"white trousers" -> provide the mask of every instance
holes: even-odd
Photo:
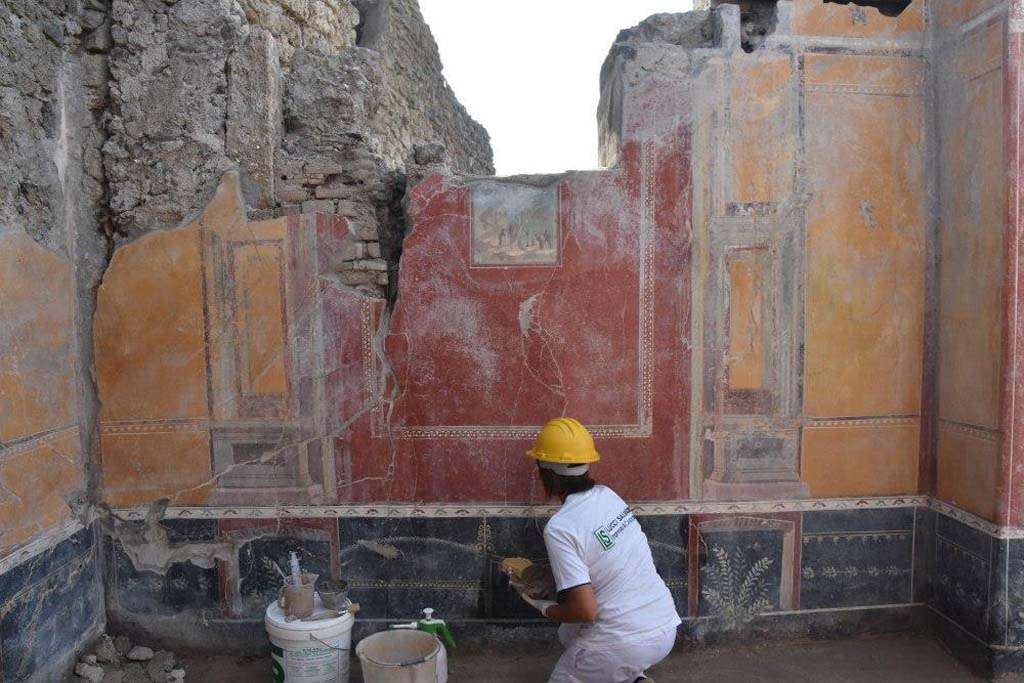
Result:
[[[566,647],[549,679],[549,683],[633,683],[648,668],[658,663],[670,653],[675,643],[677,630],[675,626],[656,632],[648,639],[625,642],[620,645],[591,650],[575,642],[580,625],[564,624],[559,627],[559,639]]]

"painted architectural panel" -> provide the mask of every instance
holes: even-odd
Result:
[[[71,267],[67,260],[41,247],[23,232],[0,233],[0,444],[71,425],[77,422],[74,414],[75,376],[71,338],[73,321]]]
[[[285,311],[282,282],[284,268],[281,246],[257,243],[236,247],[231,252],[234,289],[233,305],[236,311],[238,332],[238,389],[240,401],[247,404],[242,410],[247,414],[280,417],[285,413],[284,399],[287,394]]]
[[[134,504],[162,497],[194,503],[322,502],[336,497],[335,435],[328,430],[340,423],[326,385],[347,346],[357,346],[361,363],[366,332],[359,319],[340,322],[329,317],[339,299],[366,300],[365,295],[336,286],[317,272],[352,251],[350,233],[345,219],[307,215],[248,223],[243,212],[236,175],[228,174],[204,213],[192,225],[147,237],[117,251],[101,290],[95,328],[100,397],[103,471],[106,499],[117,504]],[[317,249],[320,241],[335,251],[332,256]],[[326,360],[325,349],[336,351],[340,358]],[[324,332],[332,334],[332,345],[325,347]]]
[[[589,424],[636,431],[647,428],[650,387],[643,384],[644,363],[650,363],[650,341],[644,333],[649,306],[650,271],[641,273],[641,248],[654,228],[653,216],[640,216],[638,223],[605,209],[591,198],[619,196],[637,212],[636,198],[624,196],[611,174],[587,174],[563,180],[561,219],[567,236],[561,264],[553,269],[467,269],[466,261],[458,257],[469,237],[470,208],[480,184],[449,188],[413,214],[414,228],[403,248],[403,270],[416,286],[402,289],[391,324],[387,348],[402,395],[394,408],[392,428],[425,430],[432,436],[447,427],[470,427],[497,435],[511,427],[522,427],[525,436],[550,415],[577,414]],[[510,207],[523,188],[504,181],[493,186],[510,194]],[[499,206],[503,198],[492,189],[489,201]],[[506,385],[511,394],[494,389]],[[440,248],[445,260],[435,258]]]
[[[990,520],[995,519],[996,509],[996,485],[999,466],[999,441],[988,433],[940,423],[938,438],[936,495],[941,499]]]
[[[817,0],[794,0],[793,5],[792,31],[797,34],[820,36],[840,36],[850,38],[923,38],[925,26],[924,12],[925,0],[915,0],[895,17],[886,16],[880,9],[853,2],[848,3],[824,2]]]
[[[806,57],[808,167],[811,199],[807,212],[807,284],[805,316],[805,413],[819,417],[903,415],[920,413],[924,295],[924,232],[925,180],[924,171],[923,64],[916,60],[888,58],[816,55]]]
[[[96,379],[102,401],[101,419],[106,423],[151,420],[202,420],[208,417],[202,267],[198,225],[183,230],[152,233],[116,251],[100,288],[94,331],[96,354]]]
[[[770,320],[771,312],[765,306],[767,292],[771,282],[769,275],[771,263],[766,249],[752,250],[734,252],[727,265],[729,286],[728,345],[726,368],[728,386],[731,391],[760,390],[766,387],[765,374],[767,356],[772,339],[766,317]]]
[[[940,176],[940,347],[938,376],[939,416],[946,420],[993,430],[999,428],[1003,325],[1006,213],[1003,88],[1002,51],[1003,31],[987,27],[964,41],[963,46],[949,56],[954,67],[941,75],[939,123],[942,133]],[[965,59],[969,55],[994,55],[995,59]]]
[[[1001,0],[932,0],[931,5],[933,14],[936,19],[937,27],[942,30],[961,27],[965,23],[983,12],[997,7],[1001,4]]]
[[[917,419],[895,420],[838,421],[834,424],[814,423],[804,428],[802,433],[801,474],[813,497],[829,497],[917,493],[918,487],[920,425]]]
[[[66,259],[38,245],[30,236],[20,232],[0,233],[0,555],[57,528],[74,516],[66,500],[85,487],[76,406],[75,350],[73,344],[74,315],[72,266]]]
[[[536,495],[532,464],[522,456],[540,425],[554,415],[573,414],[591,427],[602,453],[601,477],[621,478],[624,495],[677,497],[687,495],[685,451],[688,421],[684,339],[688,325],[688,301],[678,296],[688,275],[687,211],[688,181],[687,132],[681,129],[671,144],[625,144],[619,169],[567,174],[550,183],[559,188],[559,219],[563,245],[558,264],[544,267],[472,267],[473,194],[479,182],[430,177],[411,190],[407,205],[413,228],[404,241],[399,292],[382,350],[387,364],[384,408],[375,412],[369,435],[357,427],[352,439],[351,478],[362,483],[356,489],[339,488],[356,500],[376,500],[381,496],[456,501],[533,499]],[[511,178],[496,184],[500,188],[517,187]]]
[[[730,65],[731,90],[729,96],[729,115],[733,124],[729,149],[731,160],[731,177],[726,176],[730,184],[725,193],[728,211],[735,214],[762,213],[767,209],[766,204],[783,202],[791,193],[793,185],[793,167],[796,148],[794,73],[792,58],[788,55],[774,55],[754,60],[735,60]]]
[[[8,548],[21,544],[70,520],[75,515],[66,501],[84,487],[85,482],[80,454],[80,443],[77,427],[59,432],[51,438],[34,440],[28,448],[0,450],[0,555]]]

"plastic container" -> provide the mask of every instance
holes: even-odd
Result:
[[[423,608],[424,618],[407,624],[392,625],[392,629],[414,629],[435,635],[441,644],[437,658],[435,683],[447,683],[447,648],[455,648],[455,642],[444,621],[433,617],[434,610],[430,608]]]
[[[372,635],[360,641],[356,648],[356,652],[359,658],[365,683],[436,683],[438,656],[442,645],[433,634],[415,630],[389,630]]]
[[[274,683],[348,683],[350,670],[351,631],[354,621],[354,615],[347,613],[339,617],[314,621],[293,620],[288,622],[284,611],[275,600],[266,610],[265,625],[271,642],[273,677]],[[317,597],[315,614],[326,610]]]

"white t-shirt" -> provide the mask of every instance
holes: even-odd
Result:
[[[655,632],[681,624],[670,591],[656,571],[647,539],[629,506],[609,488],[599,485],[586,492],[570,495],[544,528],[544,539],[558,591],[589,583],[593,585],[598,607],[598,617],[594,623],[583,625],[578,636],[580,644],[595,646],[641,639]]]

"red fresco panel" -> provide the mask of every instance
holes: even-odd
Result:
[[[1022,118],[1021,98],[1024,51],[1021,33],[1011,30],[1008,36],[1005,99],[1007,118],[1006,142],[1007,146],[1009,192],[1006,255],[1007,280],[1006,293],[1006,317],[1004,325],[1004,344],[1002,422],[1003,439],[997,485],[996,522],[1000,524],[1024,525],[1024,372],[1019,371],[1019,364],[1024,362],[1024,302],[1021,298],[1024,287],[1024,275],[1019,271],[1022,260],[1022,218],[1020,209],[1022,176],[1021,171],[1022,156],[1020,131]],[[1020,2],[1013,2],[1011,17],[1020,17],[1022,13]]]
[[[602,460],[594,474],[630,500],[666,500],[688,498],[690,273],[690,193],[688,131],[677,127],[656,142],[624,142],[619,168],[544,178],[556,201],[558,257],[544,264],[480,265],[473,260],[473,182],[430,176],[411,191],[406,205],[412,229],[403,243],[398,295],[380,354],[371,351],[369,386],[384,383],[381,409],[358,420],[338,435],[339,498],[353,502],[541,502],[542,494],[526,452],[539,425],[553,416],[574,415],[593,429]],[[339,374],[328,383],[340,414],[353,416],[352,396],[367,395],[349,375],[359,346],[353,331],[359,327],[357,311],[325,300],[335,345],[327,355],[342,358]],[[505,185],[494,190],[501,201]]]

